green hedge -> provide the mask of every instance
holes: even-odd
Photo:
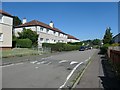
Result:
[[[31,48],[32,46],[32,41],[29,39],[18,39],[16,42],[17,47],[22,48]]]
[[[48,43],[43,43],[42,45],[43,47],[47,47],[51,48],[52,51],[66,51],[79,50],[80,45],[74,45],[63,43],[58,43],[54,44]]]
[[[107,52],[107,50],[110,45],[111,44],[105,44],[100,48],[100,52],[103,54],[106,54]]]

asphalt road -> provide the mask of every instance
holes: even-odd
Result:
[[[65,81],[67,77],[70,73],[72,70],[78,63],[83,62],[87,59],[91,57],[96,51],[96,49],[91,49],[93,50],[79,51],[74,51],[63,53],[58,54],[49,56],[50,57],[42,58],[37,58],[37,61],[35,58],[35,61],[29,61],[15,64],[7,65],[2,67],[2,87],[5,88],[59,88]]]

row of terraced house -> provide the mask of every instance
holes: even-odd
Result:
[[[80,42],[80,40],[71,35],[67,34],[59,29],[55,27],[54,28],[54,24],[51,20],[48,26],[47,24],[46,24],[37,20],[33,20],[29,22],[28,23],[26,18],[23,19],[22,24],[13,28],[13,16],[6,12],[2,10],[0,10],[0,48],[7,49],[13,48],[12,47],[12,36],[13,32],[18,38],[18,32],[22,32],[23,30],[23,28],[30,29],[33,31],[36,31],[39,36],[38,39],[38,46],[40,47],[43,45],[41,44],[45,42],[48,43],[54,43],[61,42],[59,43],[75,42]]]

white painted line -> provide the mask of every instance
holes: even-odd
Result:
[[[40,67],[35,67],[36,69]]]
[[[13,64],[2,66],[3,67],[7,67],[15,65],[20,65],[24,63],[16,63],[18,64]]]
[[[74,72],[78,67],[78,66],[82,64],[84,62],[81,62],[75,66],[71,72],[67,77],[66,80],[63,85],[59,87],[60,89],[64,87],[67,82]]]
[[[70,65],[78,63],[77,61],[72,61],[70,64]]]
[[[71,72],[67,77],[66,80],[63,85],[60,86],[58,90],[64,87],[67,82],[74,72],[80,65],[86,61],[87,61],[91,58],[90,57],[83,62],[81,62],[75,66]]]
[[[35,63],[37,64],[41,64],[41,62],[37,62],[39,63]]]
[[[59,63],[68,62],[68,60],[62,60],[60,61],[59,62]]]
[[[45,64],[47,65],[51,64],[51,62],[47,63],[49,64]]]
[[[34,64],[38,62],[39,61],[34,61],[30,62],[30,63]]]
[[[43,64],[47,62],[48,61],[44,61],[36,63],[37,64]]]

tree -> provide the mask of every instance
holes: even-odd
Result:
[[[36,47],[38,40],[38,34],[34,31],[33,31],[30,29],[25,29],[25,27],[21,33],[20,32],[18,33],[19,37],[17,38],[22,39],[27,39],[27,38],[31,40],[33,45],[35,45]]]
[[[23,23],[21,21],[18,17],[19,16],[14,16],[13,19],[13,26],[17,26]]]
[[[105,32],[105,34],[103,38],[103,43],[106,44],[108,43],[109,44],[113,43],[112,42],[112,36],[111,29],[112,28],[108,27]]]
[[[94,39],[92,42],[93,45],[100,45],[101,44],[101,40],[99,39]]]

